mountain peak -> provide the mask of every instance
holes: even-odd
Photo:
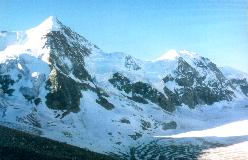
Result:
[[[179,56],[178,52],[174,49],[171,49],[157,59],[158,60],[168,60],[166,59],[171,60],[172,60],[178,57],[179,57]]]
[[[30,33],[35,32],[37,32],[43,35],[44,35],[49,32],[52,31],[56,31],[60,30],[61,26],[61,23],[56,17],[50,16],[41,23],[37,26],[26,31]]]
[[[160,57],[156,59],[156,61],[167,60],[174,60],[180,57],[186,58],[184,57],[191,58],[195,58],[199,56],[196,53],[185,50],[178,51],[174,49],[170,49],[170,50],[160,56]]]
[[[48,18],[44,20],[41,24],[34,28],[36,28],[40,30],[52,31],[56,31],[60,29],[61,25],[61,24],[57,18],[52,16],[49,16]]]

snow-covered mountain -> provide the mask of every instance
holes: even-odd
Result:
[[[36,27],[25,31],[11,32],[0,32],[0,120],[1,124],[57,140],[62,141],[98,152],[105,153],[110,153],[129,156],[132,149],[144,144],[154,144],[154,136],[178,133],[198,128],[203,124],[202,114],[191,115],[187,118],[187,114],[194,112],[199,108],[205,108],[208,115],[212,110],[219,110],[218,105],[227,105],[239,102],[241,107],[247,105],[248,83],[245,76],[234,76],[237,71],[231,70],[225,71],[206,58],[192,52],[171,50],[155,60],[143,61],[126,54],[118,52],[114,53],[106,53],[80,35],[70,29],[55,18],[50,17]]]

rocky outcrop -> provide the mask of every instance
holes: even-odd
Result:
[[[230,82],[235,89],[236,89],[240,88],[241,92],[245,95],[248,96],[248,82],[246,78],[242,78],[244,79],[231,79]]]
[[[180,56],[178,59],[178,65],[174,73],[174,77],[170,74],[163,78],[165,85],[164,89],[163,89],[165,93],[173,103],[173,104],[178,105],[185,104],[192,108],[193,108],[197,105],[202,104],[208,104],[210,105],[216,102],[224,100],[231,100],[234,95],[233,91],[229,90],[229,85],[223,74],[221,72],[216,66],[216,65],[204,58],[202,58],[202,61],[196,61],[196,65],[201,69],[207,72],[208,70],[215,75],[215,79],[207,80],[205,74],[201,74],[193,67],[182,58]],[[168,89],[165,84],[171,82],[175,83],[180,87],[176,87],[172,90]]]
[[[10,75],[1,75],[0,73],[0,89],[2,94],[7,94],[5,95],[11,96],[12,94],[15,90],[16,89],[11,88],[15,82],[13,79],[12,80]]]
[[[162,128],[163,130],[176,129],[177,127],[177,123],[175,121],[171,121],[169,122],[165,122],[162,124]]]
[[[48,33],[45,37],[47,41],[44,47],[50,48],[50,57],[49,59],[51,72],[46,83],[46,87],[49,92],[46,96],[46,103],[49,108],[59,110],[65,110],[63,116],[71,112],[78,112],[80,109],[80,98],[83,96],[82,91],[89,90],[93,91],[98,95],[98,99],[96,99],[96,103],[102,106],[106,109],[109,110],[114,108],[114,105],[106,99],[106,95],[102,93],[96,85],[93,86],[87,85],[89,83],[94,84],[93,80],[90,74],[85,67],[85,57],[89,56],[93,50],[99,50],[98,47],[88,42],[85,38],[74,32],[68,27],[64,26],[61,22],[57,21],[57,22],[60,27],[59,31],[52,31]]]
[[[61,27],[59,31],[53,31],[49,32],[46,36],[47,40],[46,44],[44,47],[50,48],[50,56],[49,60],[51,64],[51,66],[53,66],[64,74],[68,75],[71,73],[77,78],[80,80],[90,80],[91,78],[84,66],[84,58],[90,54],[91,54],[91,50],[97,47],[90,43],[83,37],[72,31],[70,28],[63,25],[58,21],[58,22]]]
[[[64,110],[76,112],[79,111],[80,99],[82,95],[81,94],[81,90],[80,85],[71,78],[61,73],[54,68],[51,72],[52,73],[46,83],[46,88],[50,91],[46,96],[46,103],[49,108],[60,110]]]
[[[125,67],[129,69],[130,70],[138,70],[142,68],[137,64],[133,58],[134,57],[128,56],[126,56],[125,59]]]
[[[91,81],[91,76],[85,68],[84,63],[84,58],[91,53],[91,48],[97,47],[90,44],[86,39],[74,32],[68,27],[65,26],[58,21],[57,22],[60,26],[60,30],[56,31],[51,31],[46,35],[47,41],[44,47],[50,48],[50,56],[49,60],[50,64],[51,72],[46,82],[46,87],[49,92],[46,96],[46,103],[49,108],[54,109],[62,110],[66,110],[66,114],[70,112],[79,112],[80,99],[82,96],[81,89],[82,91],[81,84],[85,81]],[[72,74],[76,79],[71,78]]]
[[[112,85],[118,89],[118,90],[123,91],[128,94],[131,94],[131,97],[128,98],[139,103],[147,104],[148,102],[146,101],[150,101],[156,104],[165,110],[170,112],[174,111],[175,107],[171,102],[170,99],[166,98],[164,94],[160,92],[155,88],[150,85],[150,84],[142,82],[139,81],[139,82],[132,83],[128,78],[117,72],[118,73],[113,74],[113,76],[109,81]]]

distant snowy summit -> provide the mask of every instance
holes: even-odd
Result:
[[[66,142],[101,153],[127,154],[131,150],[129,145],[149,144],[151,135],[159,135],[166,134],[172,130],[179,130],[186,126],[185,122],[178,120],[175,114],[176,110],[186,106],[193,109],[203,105],[207,107],[215,103],[232,102],[238,99],[247,99],[248,93],[248,83],[245,77],[228,75],[235,75],[236,71],[232,70],[225,71],[206,58],[192,52],[171,50],[154,61],[143,61],[130,55],[118,52],[112,53],[105,52],[82,36],[69,28],[53,17],[49,17],[38,26],[25,31],[11,32],[1,32],[0,39],[0,122],[19,129],[25,129],[31,132],[40,134],[45,137]]]
[[[174,49],[172,49],[168,51],[158,58],[156,59],[157,61],[162,60],[175,60],[175,59],[180,57],[189,58],[193,58],[200,57],[200,56],[193,52],[192,52],[185,50],[177,51]]]

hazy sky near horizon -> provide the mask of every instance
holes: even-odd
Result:
[[[209,58],[220,66],[228,65],[239,69],[248,72],[248,0],[152,0],[154,1],[147,0],[0,0],[0,30],[24,30],[36,26],[49,16],[55,16],[63,23],[82,35],[105,51],[109,52],[118,51],[127,53],[142,59],[154,59],[170,49],[180,50],[184,49],[196,52],[201,55]]]

